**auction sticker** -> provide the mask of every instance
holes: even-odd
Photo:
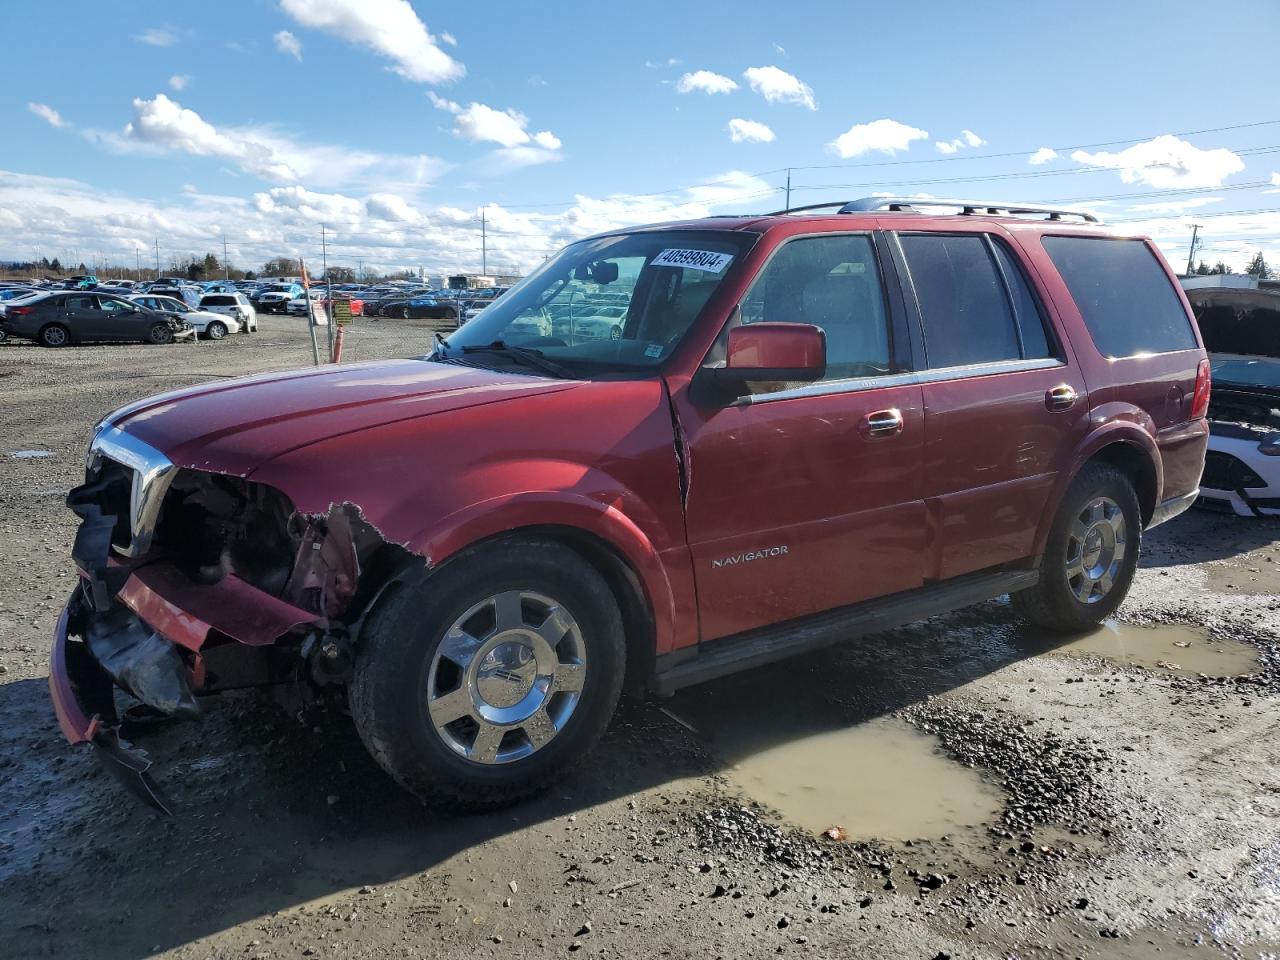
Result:
[[[668,248],[662,251],[652,262],[652,266],[679,267],[720,274],[733,259],[733,255],[704,250]]]

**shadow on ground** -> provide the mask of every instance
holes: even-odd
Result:
[[[257,695],[213,700],[202,721],[159,728],[137,742],[151,752],[177,814],[166,821],[141,808],[99,769],[89,754],[69,748],[58,735],[42,680],[0,684],[0,807],[7,811],[0,839],[0,900],[10,905],[0,920],[7,956],[82,955],[87,947],[99,958],[126,958],[179,946],[315,899],[418,874],[490,840],[689,777],[713,773],[726,760],[664,714],[661,706],[696,726],[712,712],[743,730],[734,751],[762,750],[785,740],[863,723],[1048,649],[1013,625],[1006,605],[994,602],[954,614],[680,692],[670,701],[625,702],[603,743],[579,769],[541,799],[491,815],[460,816],[428,811],[392,784],[366,754],[347,716],[332,713],[303,725]]]

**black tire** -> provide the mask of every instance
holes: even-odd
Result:
[[[399,312],[399,316],[403,319],[411,319],[411,311],[410,306],[406,305],[401,308]]]
[[[1073,633],[1091,629],[1113,614],[1126,597],[1136,571],[1142,536],[1141,510],[1132,481],[1124,472],[1107,463],[1091,462],[1083,468],[1068,488],[1054,521],[1040,565],[1040,582],[1034,587],[1012,594],[1011,599],[1014,609],[1021,617],[1042,628],[1056,632]],[[1087,583],[1069,575],[1069,554],[1079,539],[1073,531],[1087,507],[1104,498],[1119,507],[1124,526],[1124,552],[1107,590],[1087,603],[1078,596],[1077,589],[1087,587]]]
[[[623,628],[617,601],[600,573],[575,552],[553,541],[518,537],[466,551],[429,576],[398,586],[372,612],[363,633],[349,693],[352,714],[363,742],[380,766],[406,789],[432,805],[475,811],[508,806],[540,791],[589,752],[606,729],[620,695],[626,661]],[[579,701],[558,733],[529,756],[503,763],[475,763],[451,749],[433,723],[427,711],[428,672],[447,631],[461,615],[487,598],[508,590],[536,591],[564,607],[579,625],[587,664]]]
[[[57,348],[71,344],[71,337],[69,329],[62,324],[52,323],[42,328],[39,333],[39,341],[42,346],[50,348]]]
[[[171,344],[174,340],[174,333],[167,323],[158,322],[149,327],[147,342],[156,345],[162,345]]]
[[[220,340],[226,337],[228,333],[228,328],[224,323],[217,321],[212,321],[206,327],[206,333],[209,338],[213,340]]]

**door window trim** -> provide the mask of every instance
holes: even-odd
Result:
[[[1051,357],[998,361],[892,374],[880,377],[858,378],[814,383],[765,394],[750,395],[738,399],[734,405],[752,405],[780,400],[860,392],[889,387],[919,385],[936,382],[969,379],[1009,373],[1016,373],[1058,368],[1065,368],[1069,365],[1061,359]]]
[[[967,368],[995,366],[1011,363],[1026,363],[1035,360],[1051,360],[1056,362],[1044,366],[1067,365],[1061,340],[1048,318],[1043,301],[1020,256],[1001,238],[989,231],[895,230],[887,232],[898,261],[902,266],[902,287],[913,322],[913,338],[922,351],[922,366],[924,371],[933,372],[963,371]],[[990,361],[982,363],[933,368],[929,364],[927,338],[923,313],[911,269],[900,240],[901,236],[941,236],[965,238],[980,237],[993,269],[1000,282],[1013,324],[1015,337],[1020,353],[1025,353],[1020,314],[1007,276],[993,248],[997,242],[1002,244],[1005,252],[1022,272],[1022,279],[1032,296],[1037,308],[1037,319],[1045,333],[1047,345],[1051,352],[1050,358],[1020,358],[1015,361]],[[951,375],[936,379],[954,379]]]

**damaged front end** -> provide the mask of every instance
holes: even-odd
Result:
[[[58,623],[51,662],[50,689],[60,726],[71,743],[91,742],[104,765],[145,803],[165,814],[169,806],[149,775],[151,760],[121,736],[122,721],[137,711],[179,719],[198,716],[200,696],[242,687],[291,684],[305,692],[339,688],[348,681],[362,611],[412,558],[403,548],[385,542],[353,503],[334,504],[325,514],[299,514],[280,490],[232,476],[176,467],[162,453],[111,427],[99,433],[92,446],[84,484],[71,491],[66,503],[81,518],[72,553],[81,579]],[[122,716],[116,708],[115,687],[140,703]]]

